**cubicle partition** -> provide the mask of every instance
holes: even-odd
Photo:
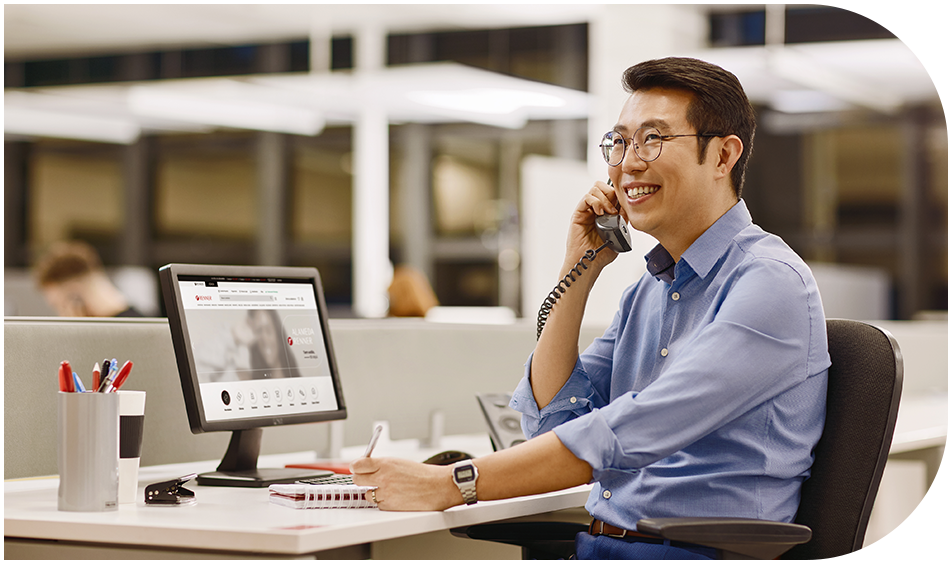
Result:
[[[388,421],[392,439],[428,438],[433,412],[441,412],[444,434],[487,433],[475,393],[512,391],[523,374],[525,362],[535,343],[535,327],[527,322],[504,325],[463,325],[432,323],[417,319],[332,319],[330,327],[348,411],[341,446],[365,444],[374,421]],[[192,434],[189,428],[169,330],[166,319],[77,319],[6,317],[4,321],[4,397],[5,438],[4,474],[6,479],[56,474],[56,415],[57,369],[60,361],[68,359],[75,370],[89,382],[93,365],[107,357],[134,361],[134,369],[124,388],[147,391],[142,465],[155,465],[222,458],[230,433]],[[329,422],[266,428],[263,437],[261,454],[314,450],[327,455],[331,449]],[[584,330],[584,339],[589,343],[602,329]]]
[[[487,430],[475,393],[512,391],[524,373],[524,364],[535,343],[535,325],[527,319],[506,325],[444,324],[415,319],[333,319],[329,322],[349,417],[346,421],[266,428],[263,434],[262,455],[312,451],[325,455],[336,448],[364,444],[375,421],[388,421],[392,439],[429,438],[432,413],[440,412],[444,435],[485,434]],[[65,358],[88,380],[93,364],[115,356],[119,361],[132,360],[136,366],[124,388],[147,391],[142,464],[147,466],[221,459],[230,433],[192,434],[189,428],[168,325],[165,319],[75,319],[7,317],[4,322],[4,478],[11,479],[56,474],[56,418],[57,366]],[[890,459],[867,535],[868,545],[894,529],[914,510],[931,484],[945,451],[947,406],[947,325],[945,321],[887,322],[874,323],[890,331],[899,342],[904,358],[903,399]],[[588,326],[580,333],[582,349],[606,327]],[[342,431],[331,431],[331,424],[342,425]]]

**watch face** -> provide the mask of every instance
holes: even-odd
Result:
[[[474,479],[474,469],[470,466],[464,466],[455,469],[455,477],[458,482],[465,482],[470,481]]]

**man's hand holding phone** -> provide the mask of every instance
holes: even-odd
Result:
[[[597,218],[608,215],[618,215],[622,218],[623,212],[619,206],[616,194],[612,184],[608,182],[596,181],[593,186],[583,197],[579,202],[572,216],[570,225],[562,275],[574,267],[587,251],[599,248],[604,242],[596,226]],[[614,260],[618,254],[615,248],[607,247],[600,252],[596,261],[589,266],[601,269]],[[625,217],[622,222],[625,226]]]

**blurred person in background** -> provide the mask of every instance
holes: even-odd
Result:
[[[34,270],[38,285],[46,300],[59,316],[70,317],[140,317],[145,316],[130,305],[127,299],[115,286],[106,274],[97,251],[90,245],[81,241],[61,241],[53,244],[42,258],[36,264]]]
[[[400,265],[394,269],[392,281],[388,289],[389,304],[388,317],[424,317],[429,309],[440,304],[426,276],[421,272],[409,266]]]

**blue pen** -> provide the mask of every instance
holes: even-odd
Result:
[[[84,387],[80,378],[76,372],[73,372],[72,375],[74,382],[75,387],[75,391],[81,393],[86,391]]]

